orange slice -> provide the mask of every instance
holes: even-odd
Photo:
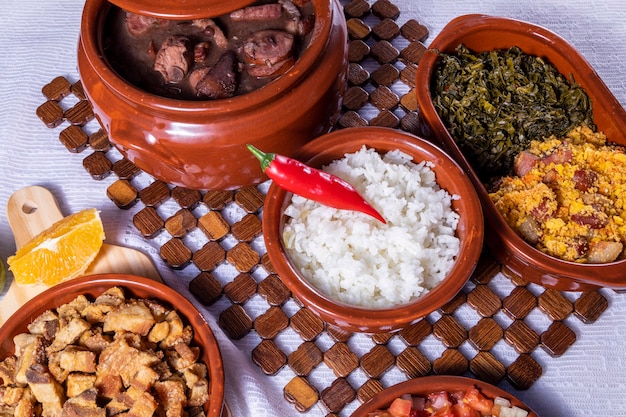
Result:
[[[7,262],[16,282],[20,284],[44,284],[50,286],[81,275],[95,258],[102,246],[105,235],[99,212],[95,209],[87,209],[66,217],[31,239],[22,248],[18,249],[15,255],[8,258]]]

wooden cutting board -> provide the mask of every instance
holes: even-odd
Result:
[[[17,248],[21,247],[33,237],[64,217],[54,196],[48,189],[40,186],[30,186],[21,189],[12,194],[7,203],[7,217],[14,236]],[[145,254],[135,249],[104,243],[97,256],[87,270],[84,275],[104,273],[121,273],[137,275],[160,281],[161,277],[152,260]],[[13,280],[5,295],[0,301],[0,326],[21,306],[36,295],[49,288],[44,285],[20,285]]]

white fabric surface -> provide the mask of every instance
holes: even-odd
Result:
[[[3,0],[0,12],[0,43],[3,53],[0,62],[0,208],[0,257],[4,260],[15,252],[15,247],[4,208],[12,192],[27,185],[41,185],[50,189],[56,196],[64,213],[68,214],[89,207],[96,207],[101,211],[108,242],[137,248],[151,255],[168,283],[193,300],[187,289],[187,282],[198,273],[192,268],[177,272],[168,269],[158,256],[159,239],[149,241],[141,237],[132,225],[132,216],[141,206],[127,211],[118,209],[106,196],[106,188],[114,179],[114,175],[102,181],[94,181],[82,167],[82,155],[70,154],[58,140],[59,129],[47,129],[35,115],[35,110],[43,101],[41,87],[60,74],[73,81],[77,80],[75,52],[83,4],[82,0]],[[517,395],[542,416],[626,416],[626,297],[609,290],[602,290],[610,306],[595,324],[584,324],[571,316],[566,322],[576,332],[577,341],[561,358],[552,358],[539,348],[533,355],[543,367],[543,375],[528,391],[517,392],[505,381],[501,386]],[[399,24],[413,17],[431,30],[428,43],[451,18],[468,13],[482,13],[519,18],[547,27],[570,41],[591,63],[622,104],[626,105],[626,3],[620,0],[518,1],[394,0],[401,10]],[[220,302],[214,307],[201,309],[219,339],[226,370],[226,401],[235,416],[291,416],[300,414],[283,399],[282,388],[293,376],[287,366],[275,377],[266,377],[250,359],[250,351],[260,342],[254,332],[239,341],[233,342],[223,335],[216,323],[217,313],[226,306]],[[287,331],[278,340],[286,350],[297,345],[298,336]],[[349,342],[354,350],[368,351],[371,342],[357,336]],[[385,386],[404,379],[404,375],[394,370],[383,377]],[[334,376],[321,370],[314,372],[311,379],[320,381]],[[324,416],[328,411],[317,405],[305,415]],[[437,357],[438,343],[425,343],[433,349],[428,356]],[[321,348],[330,341],[322,339],[317,341]],[[348,416],[353,406],[347,408],[342,415]],[[284,310],[295,309],[289,302]],[[255,309],[253,303],[245,308]]]

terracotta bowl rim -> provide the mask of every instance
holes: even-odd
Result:
[[[253,3],[256,0],[231,0],[227,3],[222,0],[198,0],[181,2],[180,0],[161,0],[157,1],[149,0],[107,0],[119,7],[135,13],[166,19],[177,19],[186,20],[190,19],[203,18],[207,16],[207,9],[211,9],[210,16],[220,15],[224,13]]]
[[[0,328],[0,352],[13,352],[12,340],[15,335],[25,330],[26,325],[47,309],[55,308],[73,299],[80,294],[87,294],[97,289],[98,293],[112,287],[117,286],[123,287],[128,297],[136,297],[136,292],[144,292],[151,295],[139,296],[144,298],[149,297],[165,302],[177,311],[194,330],[194,338],[202,350],[201,356],[206,363],[209,379],[209,400],[205,410],[210,417],[220,417],[224,404],[224,372],[222,358],[219,346],[212,330],[200,312],[181,294],[163,283],[147,278],[129,274],[113,273],[104,273],[85,276],[62,282],[45,290],[28,301],[13,314]],[[206,343],[200,344],[201,339]]]
[[[150,93],[139,88],[127,81],[113,70],[101,52],[100,41],[102,30],[103,21],[107,13],[102,13],[103,9],[107,10],[114,5],[107,0],[86,0],[83,11],[78,46],[80,51],[85,54],[86,59],[98,74],[102,82],[107,88],[126,101],[133,103],[139,107],[148,108],[158,111],[195,114],[205,112],[229,112],[244,111],[253,106],[261,104],[290,89],[308,75],[327,46],[333,23],[333,16],[336,11],[334,5],[335,0],[328,1],[314,0],[316,18],[312,37],[307,47],[291,69],[265,86],[251,92],[225,99],[213,100],[182,100],[165,97]]]
[[[483,229],[482,211],[472,184],[463,173],[461,167],[437,146],[417,136],[390,128],[374,127],[355,127],[335,131],[319,137],[302,147],[293,157],[314,166],[326,165],[322,160],[327,152],[345,147],[346,140],[350,142],[350,148],[343,153],[357,151],[363,145],[376,148],[385,145],[384,151],[400,148],[406,152],[407,149],[430,156],[434,155],[447,162],[446,167],[456,170],[459,183],[455,187],[464,189],[466,203],[475,216],[467,232],[468,236],[461,244],[462,258],[458,259],[452,270],[442,282],[421,297],[408,303],[392,307],[371,309],[340,302],[325,295],[305,280],[299,277],[299,273],[285,253],[279,231],[282,227],[282,220],[276,221],[292,194],[271,183],[267,193],[263,214],[263,232],[266,248],[274,269],[298,299],[322,315],[332,317],[336,320],[372,329],[383,328],[389,323],[398,320],[398,313],[408,311],[410,320],[399,324],[404,325],[422,318],[451,300],[463,287],[469,279],[478,261],[482,249]],[[468,222],[459,222],[467,226]],[[394,324],[393,329],[400,328]]]
[[[469,388],[475,386],[484,394],[492,399],[498,396],[508,399],[512,405],[525,409],[529,412],[528,417],[539,417],[529,406],[514,395],[497,386],[484,381],[464,376],[442,375],[430,375],[407,380],[388,387],[384,389],[362,404],[351,414],[351,417],[367,417],[369,412],[389,406],[392,400],[404,394],[423,395],[433,392],[445,390],[451,391],[463,387]]]
[[[454,141],[432,105],[430,80],[438,61],[436,51],[450,52],[461,42],[464,35],[480,31],[497,33],[507,31],[520,38],[537,38],[545,41],[545,48],[559,48],[559,53],[568,57],[569,61],[583,67],[589,68],[590,72],[586,78],[599,89],[613,96],[590,65],[570,43],[555,33],[543,27],[517,19],[479,14],[468,14],[452,19],[428,47],[417,69],[416,78],[417,84],[422,86],[417,92],[418,105],[423,116],[431,127],[438,142],[444,142],[443,146],[447,149]],[[486,216],[496,223],[494,232],[500,234],[508,249],[512,251],[527,264],[546,272],[559,275],[559,279],[594,285],[626,287],[626,280],[620,282],[602,277],[602,271],[609,269],[623,269],[626,265],[626,259],[602,264],[584,264],[564,260],[545,254],[526,242],[511,229],[490,201],[484,185],[476,185],[478,179],[473,169],[466,160],[466,171],[474,183]],[[453,153],[460,152],[454,144],[455,149],[449,150]],[[562,276],[565,271],[569,276]],[[440,135],[446,138],[441,140]]]

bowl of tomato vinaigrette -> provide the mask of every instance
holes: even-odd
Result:
[[[421,377],[405,381],[389,387],[381,391],[365,402],[353,412],[352,417],[389,417],[412,416],[424,417],[435,416],[446,416],[459,417],[463,416],[478,417],[488,416],[501,417],[539,417],[536,413],[520,400],[509,393],[491,384],[478,380],[460,376],[442,376]]]

